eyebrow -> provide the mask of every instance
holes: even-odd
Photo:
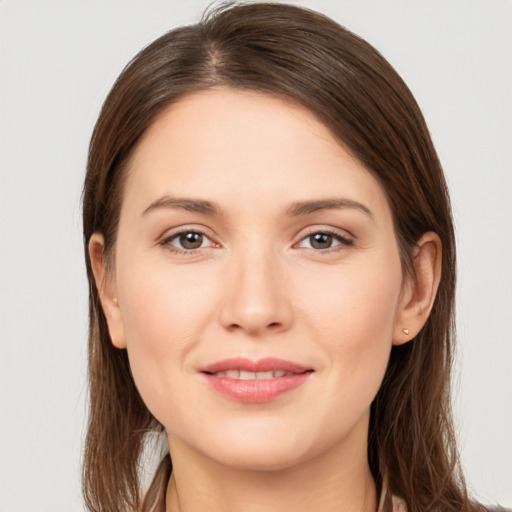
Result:
[[[291,204],[286,210],[286,214],[290,216],[296,216],[307,215],[318,211],[347,208],[356,209],[366,214],[372,219],[374,218],[372,213],[367,207],[360,203],[349,199],[341,198],[330,198],[326,199],[296,202]],[[158,209],[182,209],[188,211],[214,216],[222,216],[222,211],[219,205],[213,202],[205,200],[188,198],[175,198],[168,196],[163,196],[152,203],[144,210],[143,215]]]
[[[144,210],[143,215],[145,215],[157,209],[170,209],[168,208],[178,209],[215,216],[222,216],[222,211],[218,205],[209,201],[197,199],[183,198],[174,198],[167,195],[156,200],[152,203]]]
[[[311,201],[295,202],[287,209],[286,213],[291,216],[296,216],[305,215],[322,210],[326,210],[348,208],[360,210],[366,214],[372,219],[374,219],[373,214],[368,207],[358,202],[349,199],[341,198],[331,198],[329,199],[315,200]]]

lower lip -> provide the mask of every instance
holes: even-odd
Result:
[[[224,395],[241,402],[252,403],[262,403],[270,401],[282,394],[297,388],[306,382],[312,372],[303,373],[270,379],[255,379],[247,380],[235,379],[224,377],[216,377],[212,375],[204,373],[203,374],[211,386],[217,391]]]

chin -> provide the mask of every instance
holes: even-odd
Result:
[[[301,447],[293,446],[289,445],[285,446],[277,446],[273,444],[262,445],[253,443],[249,446],[245,443],[234,442],[229,446],[218,446],[214,452],[210,451],[204,454],[217,463],[234,469],[252,471],[278,471],[288,469],[296,466],[308,458],[306,454],[301,451]]]
[[[258,471],[278,471],[295,467],[320,455],[332,446],[334,440],[324,435],[324,430],[315,428],[298,428],[297,421],[291,423],[261,418],[257,420],[253,418],[245,421],[232,422],[215,431],[210,430],[204,439],[208,442],[199,442],[195,446],[188,444],[192,449],[214,462],[223,466],[241,470]]]

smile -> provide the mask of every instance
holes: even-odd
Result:
[[[217,362],[202,368],[200,372],[208,383],[211,388],[222,395],[236,401],[248,403],[262,403],[270,401],[285,393],[300,387],[308,381],[314,370],[298,363],[274,358],[267,358],[256,361],[243,358],[232,358]]]
[[[270,371],[262,372],[254,372],[242,370],[229,370],[227,371],[217,372],[211,375],[215,377],[226,377],[231,379],[248,380],[253,380],[258,379],[264,380],[284,377],[287,376],[296,375],[292,372],[287,372],[283,370]]]

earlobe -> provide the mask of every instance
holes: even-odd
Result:
[[[102,234],[98,233],[94,233],[91,237],[89,243],[88,248],[91,265],[102,308],[106,319],[112,344],[116,347],[121,349],[126,348],[123,323],[114,278],[108,270],[107,267],[104,254],[104,239]]]
[[[393,345],[401,345],[413,339],[420,331],[427,320],[434,303],[441,276],[442,245],[438,235],[432,232],[427,232],[418,241],[416,250],[413,256],[413,267],[414,274],[405,285],[396,318],[393,339]]]

